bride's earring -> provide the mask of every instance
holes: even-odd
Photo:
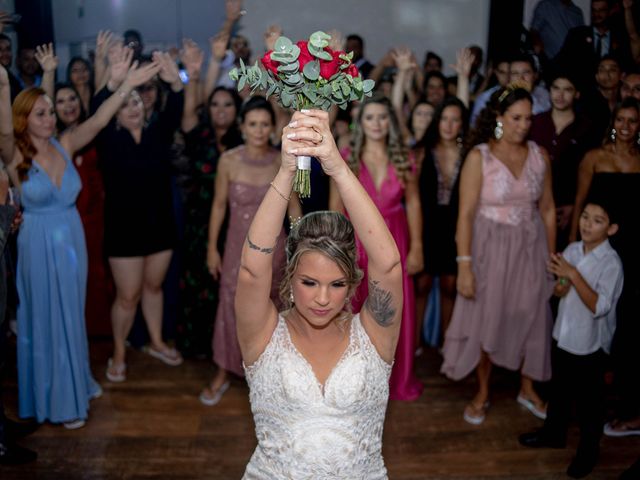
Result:
[[[291,290],[290,293],[289,299],[291,304],[293,305],[295,303],[293,293]]]

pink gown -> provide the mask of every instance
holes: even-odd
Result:
[[[421,395],[424,386],[416,377],[413,370],[415,342],[415,300],[413,282],[412,278],[406,273],[405,266],[407,256],[409,249],[409,233],[406,212],[402,202],[404,197],[404,187],[397,177],[393,165],[389,164],[386,177],[378,192],[371,176],[363,161],[360,165],[359,180],[381,213],[398,247],[403,267],[403,312],[400,330],[400,336],[396,350],[394,363],[390,381],[390,399],[395,400],[413,401]],[[368,294],[367,271],[367,254],[357,238],[358,258],[358,263],[365,276],[357,290],[352,303],[355,312],[359,312]]]
[[[502,162],[492,155],[486,143],[477,147],[482,154],[483,181],[473,228],[472,252],[476,289],[475,300],[457,296],[451,322],[445,337],[442,372],[455,381],[461,379],[473,371],[479,362],[482,350],[487,352],[493,364],[513,370],[521,370],[523,374],[537,381],[549,380],[551,374],[550,355],[552,318],[548,301],[553,291],[553,280],[546,270],[546,263],[549,257],[546,233],[538,207],[538,201],[542,195],[546,164],[535,142],[528,142],[529,152],[521,175],[517,179]]]
[[[214,327],[214,332],[212,345],[214,362],[220,367],[239,376],[244,376],[241,353],[237,338],[234,304],[242,249],[251,223],[270,185],[256,185],[234,181],[229,184],[229,220],[222,262],[219,289],[219,298]],[[278,238],[276,248],[273,255],[273,273],[271,291],[271,297],[278,308],[279,304],[278,291],[286,263],[285,250],[286,237],[283,229]]]

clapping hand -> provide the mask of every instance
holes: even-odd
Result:
[[[345,43],[344,37],[342,33],[336,29],[332,29],[326,33],[332,37],[329,41],[329,48],[335,51],[343,51]]]
[[[108,55],[109,47],[113,38],[113,33],[108,30],[100,30],[97,35],[95,57],[96,61],[104,61]]]
[[[55,71],[58,65],[58,59],[54,53],[53,44],[49,43],[36,47],[35,57],[42,69],[44,73],[49,72]]]
[[[126,74],[124,82],[127,85],[131,88],[134,88],[145,83],[155,76],[161,69],[161,65],[156,61],[142,65],[144,66],[139,66],[137,61],[131,65]]]
[[[181,85],[179,70],[177,65],[168,52],[159,52],[157,51],[153,53],[153,61],[160,66],[159,75],[160,79],[173,87],[179,84]]]
[[[561,254],[555,253],[550,254],[550,259],[547,264],[547,268],[549,272],[555,275],[560,278],[565,278],[569,279],[575,271],[575,267],[565,260]]]

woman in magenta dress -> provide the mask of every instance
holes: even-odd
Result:
[[[418,399],[424,387],[413,372],[415,340],[415,298],[412,276],[422,270],[423,264],[421,213],[417,180],[413,166],[403,145],[397,120],[389,102],[385,97],[375,95],[364,102],[359,112],[351,150],[344,150],[342,154],[381,213],[398,246],[403,264],[403,311],[400,335],[390,382],[390,399],[410,401]],[[353,299],[353,311],[359,311],[368,293],[367,283],[362,281]],[[337,191],[332,184],[330,204],[332,210],[344,211]],[[367,256],[358,239],[359,267],[367,274]]]
[[[478,393],[465,409],[464,418],[467,422],[477,425],[483,422],[489,405],[489,383],[492,364],[521,372],[521,386],[517,401],[541,419],[546,416],[544,404],[533,388],[533,380],[544,381],[550,379],[551,314],[548,301],[553,291],[553,280],[546,271],[546,263],[555,244],[556,223],[548,155],[534,143],[526,140],[531,123],[531,95],[522,88],[508,86],[497,91],[478,119],[477,128],[472,134],[472,145],[477,145],[467,156],[460,178],[459,212],[456,235],[458,260],[457,296],[451,323],[445,335],[443,373],[456,381],[464,378],[475,369],[478,380]]]

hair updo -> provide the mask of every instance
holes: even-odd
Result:
[[[476,121],[476,125],[470,134],[467,151],[479,144],[488,142],[489,139],[493,138],[493,133],[496,126],[496,120],[499,115],[503,115],[512,105],[521,100],[526,100],[533,105],[532,96],[528,90],[515,82],[499,89],[493,93],[485,108],[481,111]]]
[[[344,274],[348,288],[347,301],[345,305],[345,320],[351,313],[350,300],[363,276],[363,272],[358,268],[355,235],[351,222],[341,213],[329,211],[320,211],[307,214],[292,228],[287,240],[286,247],[287,263],[279,290],[284,309],[289,309],[293,306],[290,298],[292,278],[297,268],[302,255],[308,252],[318,252],[333,260]]]

